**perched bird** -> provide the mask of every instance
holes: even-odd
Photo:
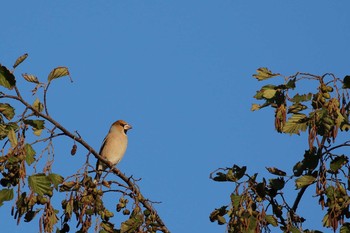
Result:
[[[114,165],[119,163],[123,157],[127,147],[128,140],[127,135],[127,131],[133,127],[123,120],[119,120],[114,122],[111,127],[107,135],[104,139],[99,153],[101,156],[105,158]],[[106,165],[98,159],[96,166],[96,173],[95,182],[98,183],[102,173],[102,171],[106,169]]]

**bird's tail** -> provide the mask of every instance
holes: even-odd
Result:
[[[103,171],[96,171],[96,175],[94,179],[94,183],[97,183],[95,184],[99,183],[102,172]]]
[[[94,179],[94,183],[97,183],[95,184],[99,183],[102,173],[103,169],[103,167],[99,161],[98,160],[96,167],[96,174]]]

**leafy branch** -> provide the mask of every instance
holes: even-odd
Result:
[[[9,71],[5,66],[0,66],[0,85],[10,90],[14,90],[16,95],[0,92],[0,99],[14,101],[21,104],[24,109],[19,121],[11,122],[15,114],[15,109],[8,103],[0,103],[0,140],[6,139],[4,148],[9,140],[11,144],[6,155],[0,157],[0,169],[3,175],[1,185],[7,188],[0,190],[0,205],[5,201],[13,200],[14,195],[12,187],[17,187],[16,212],[15,216],[19,223],[21,216],[25,214],[25,221],[31,221],[37,214],[43,210],[43,214],[39,221],[41,226],[40,231],[51,232],[58,221],[57,211],[52,205],[50,200],[53,195],[53,190],[70,193],[67,199],[62,201],[64,219],[60,232],[69,232],[69,222],[74,213],[78,222],[77,226],[81,225],[80,231],[84,232],[91,227],[92,215],[99,215],[102,221],[99,226],[102,232],[115,232],[114,225],[109,220],[114,214],[103,205],[103,193],[113,192],[122,194],[117,207],[118,212],[123,210],[123,215],[129,215],[129,219],[122,223],[120,232],[154,232],[158,231],[169,232],[167,228],[150,201],[143,196],[134,178],[128,177],[99,154],[78,134],[71,132],[49,115],[47,100],[47,93],[51,82],[55,79],[70,75],[67,67],[59,67],[52,70],[48,77],[47,83],[41,83],[36,76],[27,74],[21,75],[25,80],[36,85],[32,91],[33,95],[43,88],[43,104],[38,99],[32,104],[26,101],[19,90],[13,71]],[[87,160],[82,173],[78,173],[65,179],[61,176],[52,172],[51,167],[53,161],[49,160],[44,166],[43,173],[34,173],[28,177],[26,167],[31,166],[34,162],[39,163],[40,157],[35,159],[36,153],[32,145],[50,141],[44,150],[49,154],[53,147],[52,139],[65,136],[73,140],[72,156],[76,153],[77,143],[81,145],[88,151],[87,158],[91,154],[97,159],[105,163],[112,173],[121,179],[124,184],[116,181],[109,181],[103,180],[102,185],[108,190],[104,190],[94,183],[89,175],[91,166]],[[35,140],[31,143],[26,143],[28,126],[32,128],[35,135],[41,138]],[[27,58],[26,54],[17,59],[13,67],[14,69]],[[126,196],[134,201],[132,213],[127,208],[128,200]],[[28,192],[21,190],[21,182],[29,186]],[[46,129],[49,135],[45,137],[41,132]],[[111,188],[111,184],[124,189]],[[35,210],[34,206],[42,205],[43,207]],[[46,126],[45,122],[51,125],[51,130]],[[31,119],[34,115],[38,119]]]
[[[258,173],[251,176],[246,173],[247,168],[236,165],[214,171],[211,175],[211,179],[218,182],[233,182],[236,186],[231,195],[231,200],[230,204],[214,210],[210,216],[210,220],[227,225],[228,232],[269,232],[271,227],[280,227],[281,231],[295,233],[304,232],[303,223],[306,219],[297,214],[300,202],[304,196],[306,189],[313,187],[319,204],[326,212],[322,221],[323,227],[332,228],[334,232],[340,226],[342,232],[350,232],[350,223],[345,222],[345,219],[350,217],[350,196],[346,190],[350,190],[350,170],[349,157],[341,153],[334,153],[350,145],[349,140],[339,144],[335,144],[339,137],[338,132],[346,133],[350,129],[349,118],[349,102],[350,75],[340,79],[330,72],[321,76],[308,73],[299,72],[290,76],[283,76],[279,73],[272,72],[266,68],[259,68],[253,77],[260,81],[282,78],[283,82],[279,84],[269,84],[262,86],[253,98],[264,102],[260,104],[253,104],[251,110],[255,111],[268,107],[274,108],[274,116],[275,130],[280,133],[292,135],[296,134],[307,133],[309,146],[303,154],[302,159],[292,167],[293,173],[289,175],[281,169],[274,167],[267,167],[268,173],[278,177],[269,179],[263,177],[261,181],[257,181]],[[289,181],[293,181],[298,192],[291,206],[287,203],[283,190]],[[300,93],[295,92],[298,84],[299,88],[304,82],[311,82],[316,83],[316,91],[312,92]],[[299,90],[305,91],[305,87]]]

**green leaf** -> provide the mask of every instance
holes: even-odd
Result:
[[[286,176],[286,172],[283,171],[275,167],[266,167],[266,169],[267,169],[269,173],[280,176]]]
[[[305,151],[304,158],[302,162],[303,166],[305,169],[309,169],[309,171],[313,171],[318,165],[319,161],[319,157],[316,153],[316,149],[312,149],[314,150],[307,150]]]
[[[337,126],[337,127],[341,127],[343,123],[346,123],[345,118],[341,113],[338,107],[336,111],[337,113],[337,117],[335,121],[335,122]]]
[[[58,67],[54,69],[50,72],[50,73],[48,77],[48,81],[50,82],[54,79],[61,78],[59,77],[69,76],[69,72],[67,67]]]
[[[248,221],[249,223],[248,229],[247,233],[254,233],[256,232],[257,224],[257,219],[255,217],[251,216],[250,216]]]
[[[226,223],[226,219],[222,216],[218,215],[220,216],[217,216],[218,225],[222,225]]]
[[[261,68],[257,69],[257,74],[255,74],[252,76],[259,80],[260,81],[264,80],[277,76],[281,75],[277,73],[272,73],[271,71],[264,67]]]
[[[12,129],[15,131],[18,129],[18,125],[17,124],[13,122],[9,122],[8,124],[0,124],[0,140],[1,140],[7,137],[8,135],[9,130]]]
[[[292,226],[290,230],[291,232],[292,233],[303,233],[297,228],[298,227]]]
[[[340,233],[350,233],[350,223],[346,222],[348,223],[344,223],[340,229]]]
[[[213,222],[217,220],[218,220],[219,215],[220,216],[223,216],[228,212],[227,209],[228,206],[222,206],[221,208],[217,209],[216,209],[210,214],[209,218],[211,222]]]
[[[51,182],[54,186],[57,191],[58,189],[58,185],[62,184],[64,180],[64,177],[60,176],[62,175],[52,173],[48,175],[48,177]]]
[[[104,232],[109,232],[107,233],[114,232],[114,224],[113,224],[109,222],[102,222],[100,225],[102,229],[99,233]]]
[[[51,182],[49,178],[44,174],[43,173],[39,173],[28,177],[28,184],[32,191],[36,193],[41,196],[42,196],[51,192],[52,190],[51,186]]]
[[[302,176],[295,180],[296,188],[299,189],[303,187],[307,186],[313,183],[316,179],[315,177],[308,175],[304,175],[306,176]]]
[[[278,226],[278,222],[275,216],[273,215],[266,215],[265,218],[266,221],[273,226],[276,227]]]
[[[0,206],[2,206],[4,201],[9,201],[13,199],[14,195],[13,189],[3,189],[1,190],[0,191]]]
[[[18,142],[17,139],[15,132],[13,129],[10,129],[8,132],[8,138],[11,144],[12,149],[13,148],[16,147]]]
[[[10,104],[4,103],[0,103],[0,113],[5,116],[5,117],[7,120],[11,120],[14,116],[15,114],[15,110]]]
[[[28,55],[26,52],[25,54],[19,57],[16,61],[13,66],[14,69],[25,60],[28,56]]]
[[[307,106],[304,105],[299,103],[296,103],[292,105],[288,108],[288,113],[299,113],[299,112],[304,110],[307,109]]]
[[[344,77],[343,82],[343,87],[341,88],[346,89],[350,88],[350,76],[348,75]]]
[[[30,166],[35,160],[35,156],[36,152],[35,151],[30,144],[26,143],[24,147],[26,155],[25,159],[27,164]]]
[[[270,188],[271,188],[275,190],[280,190],[284,188],[285,182],[283,178],[284,177],[279,177],[281,178],[269,179],[269,184]]]
[[[38,98],[34,101],[33,106],[33,107],[36,111],[41,112],[43,111],[44,107],[44,105],[40,102]]]
[[[313,93],[309,93],[307,94],[301,94],[303,95],[296,94],[291,100],[292,102],[297,103],[302,102],[309,101],[311,100],[313,95],[311,94]]]
[[[10,89],[10,90],[14,88],[16,84],[16,81],[14,75],[4,66],[0,65],[0,85],[6,87],[4,88]]]
[[[300,131],[304,131],[307,129],[308,123],[308,119],[306,115],[302,114],[293,114],[286,122],[282,130],[284,133],[295,134],[300,134]]]
[[[264,96],[264,92],[266,92],[268,90],[275,90],[276,86],[274,85],[266,85],[264,86],[258,91],[257,92],[254,96],[255,99],[260,100],[265,98]]]
[[[350,124],[346,123],[343,122],[340,127],[341,131],[346,131],[346,132],[350,130]]]
[[[263,97],[267,99],[272,99],[276,94],[277,90],[271,89],[267,89],[269,90],[265,90],[263,93]]]
[[[24,73],[26,74],[22,74],[22,76],[26,81],[34,83],[39,84],[39,81],[37,77],[33,75],[28,74]]]
[[[29,221],[33,220],[37,213],[38,213],[42,210],[40,209],[33,211],[32,210],[27,212],[25,215],[24,220],[26,222],[31,222]]]
[[[242,198],[242,196],[233,194],[231,194],[231,197],[230,195],[232,205],[235,210],[238,210],[238,208],[240,205]],[[226,207],[225,208],[225,212],[227,207],[228,206],[224,206],[220,208]]]
[[[26,119],[28,120],[24,120],[24,123],[29,125],[36,129],[44,129],[44,125],[45,121],[43,120],[36,120]]]
[[[133,215],[127,221],[123,222],[122,222],[121,226],[120,233],[130,233],[137,232],[137,229],[141,226],[143,222],[143,218],[142,214],[138,213],[140,214]]]
[[[36,136],[40,136],[41,132],[42,134],[42,129],[44,129],[44,125],[45,121],[43,120],[35,120],[27,119],[29,120],[24,120],[24,123],[29,125],[32,126],[33,131]]]
[[[339,156],[337,156],[332,162],[331,160],[330,167],[330,168],[332,172],[338,172],[339,169],[341,169],[341,167],[349,162],[349,160],[347,156],[343,155]]]
[[[296,82],[296,78],[292,78],[294,79],[290,79],[286,85],[287,88],[289,89],[293,89],[297,86],[295,84]]]
[[[215,177],[213,179],[214,181],[221,182],[228,181],[227,178],[226,174],[221,172],[217,172]]]
[[[266,194],[266,184],[265,179],[264,181],[257,184],[256,186],[256,190],[255,190],[258,196],[262,198],[265,198]]]

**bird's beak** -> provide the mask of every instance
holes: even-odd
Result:
[[[132,126],[128,124],[127,123],[124,127],[124,130],[127,130],[132,129]]]

